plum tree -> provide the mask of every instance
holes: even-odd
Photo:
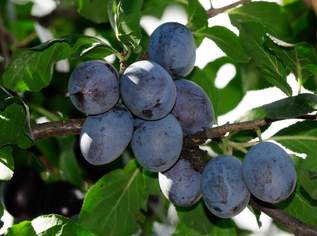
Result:
[[[149,47],[149,57],[151,61],[154,61],[161,65],[174,76],[186,76],[191,72],[194,67],[196,56],[196,49],[194,39],[191,32],[184,25],[174,22],[168,22],[158,27],[152,34],[150,38]]]
[[[172,113],[177,119],[181,125],[185,136],[193,134],[204,129],[212,126],[213,118],[213,107],[206,93],[196,84],[194,82],[183,79],[175,80],[176,89],[177,93],[175,106],[173,108]]]
[[[201,174],[193,169],[189,161],[184,159],[180,159],[174,166],[165,172],[160,172],[158,177],[159,181],[160,188],[165,197],[171,201],[175,205],[181,207],[188,207],[193,205],[200,199],[201,195],[200,185],[201,183]]]
[[[99,115],[93,116],[88,116],[82,128],[80,138],[80,148],[83,155],[86,160],[90,163],[94,165],[99,165],[106,164],[118,158],[125,149],[129,143],[132,137],[133,131],[133,119],[130,113],[124,108],[120,106],[116,106],[111,110],[105,113]]]
[[[11,180],[5,185],[3,197],[5,207],[10,214],[15,217],[22,219],[31,218],[39,214],[41,205],[42,195],[41,191],[44,185],[44,184],[38,172],[37,172],[32,168],[28,166],[21,166],[16,168],[13,176]]]
[[[113,66],[109,64],[98,61],[89,61],[80,64],[75,68],[70,77],[68,85],[68,91],[72,102],[77,109],[86,114],[91,115],[100,114],[105,112],[111,109],[117,102],[119,98],[119,89],[118,74]]]
[[[296,172],[292,161],[288,154],[279,146],[270,142],[262,142],[252,147],[247,153],[242,166],[243,178],[250,192],[257,198],[263,201],[271,203],[278,203],[288,198],[294,190],[296,185]]]
[[[203,199],[206,205],[210,212],[219,217],[224,218],[229,218],[234,216],[241,212],[247,205],[250,198],[250,194],[244,182],[242,177],[241,164],[240,160],[232,156],[227,156],[223,155],[209,161],[205,167],[202,174],[201,189],[203,195]]]
[[[183,136],[181,127],[178,122],[174,116],[170,114],[162,119],[154,121],[144,121],[138,120],[136,128],[131,143],[133,152],[137,160],[141,166],[150,171],[156,172],[160,172],[164,171],[168,169],[174,165],[178,159],[181,152],[183,141]]]
[[[135,115],[143,119],[150,120],[154,120],[159,119],[167,115],[172,109],[175,103],[176,95],[176,88],[170,75],[159,65],[153,62],[147,61],[138,61],[129,66],[125,71],[122,77],[120,86],[122,99],[129,110]]]
[[[44,199],[47,199],[43,203],[43,213],[46,214],[53,214],[51,213],[63,215],[67,217],[71,217],[78,214],[81,208],[84,196],[83,192],[70,183],[63,181],[58,181],[53,183],[47,184],[44,189]]]

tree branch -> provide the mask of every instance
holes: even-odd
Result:
[[[305,224],[295,218],[288,215],[274,206],[269,206],[269,204],[261,203],[254,199],[251,199],[249,203],[252,207],[266,214],[276,221],[278,223],[282,225],[286,228],[292,233],[299,236],[317,236],[317,232],[316,228],[310,225]]]
[[[233,8],[241,4],[245,4],[246,3],[251,2],[251,0],[240,0],[238,1],[233,3],[220,8],[212,8],[207,11],[208,18],[211,18],[232,8]]]

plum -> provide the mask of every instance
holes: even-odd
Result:
[[[171,111],[175,103],[176,95],[176,88],[174,83],[168,72],[164,70],[161,66],[153,62],[147,61],[138,61],[129,66],[125,71],[121,79],[120,87],[122,99],[127,107],[135,116],[148,120],[156,120],[164,117]]]
[[[77,66],[72,73],[68,83],[68,90],[70,97],[71,101],[76,108],[80,111],[89,115],[94,115],[103,113],[111,109],[117,102],[119,98],[119,88],[118,73],[112,65],[98,61],[87,61],[89,62],[84,62]]]
[[[231,156],[227,156],[223,155],[209,161],[205,167],[202,174],[201,189],[204,201],[206,205],[210,212],[217,216],[221,218],[230,218],[238,214],[246,207],[248,203],[250,198],[250,194],[243,180],[242,175],[241,164],[240,160],[235,157]]]
[[[137,160],[141,166],[150,171],[155,172],[160,172],[165,171],[174,165],[178,159],[181,152],[183,141],[183,136],[181,127],[178,122],[174,116],[170,114],[162,119],[154,121],[146,121],[138,120],[136,128],[131,143],[133,152]]]
[[[131,115],[125,108],[120,106],[116,106],[111,110],[105,113],[99,115],[93,116],[88,116],[82,128],[80,138],[80,148],[83,156],[90,164],[95,165],[102,165],[111,162],[119,157],[125,149],[129,143],[132,137],[133,131],[133,119]]]
[[[173,22],[169,22],[161,25],[154,31],[150,37],[149,46],[149,59],[161,65],[174,76],[180,76],[182,77],[187,75],[191,72],[194,67],[196,56],[196,49],[194,39],[191,33],[187,27],[179,23]]]
[[[176,89],[177,93],[175,106],[173,108],[172,113],[178,120],[182,127],[184,135],[191,135],[206,128],[211,128],[213,121],[213,107],[207,95],[201,87],[193,82],[184,79],[180,79],[175,81]]]
[[[165,172],[160,172],[158,177],[159,179],[159,184],[162,192],[164,196],[172,202],[175,206],[184,207],[188,207],[193,205],[200,199],[201,195],[200,185],[201,181],[201,174],[193,169],[189,161],[184,159],[180,159],[174,166]]]
[[[276,144],[269,142],[262,142],[252,147],[247,153],[242,166],[242,171],[244,180],[250,192],[257,198],[265,202],[272,203],[278,203],[288,198],[294,190],[296,185],[296,171],[293,163],[289,155],[280,147]]]
[[[46,214],[53,214],[51,213],[63,215],[67,217],[71,217],[79,213],[83,202],[84,197],[84,193],[79,189],[75,186],[67,182],[63,181],[59,181],[47,184],[44,189],[44,198],[45,200],[43,206],[43,213]]]
[[[20,166],[15,169],[14,174],[11,180],[6,184],[4,189],[3,196],[4,204],[6,209],[11,215],[20,219],[29,219],[39,215],[42,201],[42,193],[41,191],[44,185],[40,175],[37,171],[29,166]]]

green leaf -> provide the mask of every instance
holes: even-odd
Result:
[[[285,129],[282,130],[276,134],[271,138],[277,141],[289,149],[297,153],[303,153],[307,155],[306,159],[300,161],[299,169],[298,173],[299,177],[299,181],[301,185],[310,196],[313,199],[317,200],[317,150],[317,121],[310,121],[306,121],[298,122]]]
[[[20,105],[16,104],[12,104],[7,106],[4,111],[0,112],[0,147],[10,144],[16,144],[22,148],[26,148],[31,145],[32,142],[29,136],[27,135],[29,132],[26,127],[26,116],[24,108]]]
[[[36,236],[36,232],[34,230],[32,226],[31,221],[24,221],[22,222],[21,222],[12,226],[13,227],[9,228],[8,233],[7,232],[6,236]]]
[[[140,26],[141,10],[143,4],[143,0],[137,0],[133,1],[127,0],[110,0],[107,7],[108,14],[109,20],[117,38],[121,42],[127,47],[127,49],[131,48],[135,51],[139,51],[139,46],[141,39],[141,30]]]
[[[247,112],[244,116],[239,119],[239,121],[246,121],[258,119],[288,119],[304,115],[311,112],[316,111],[317,107],[317,95],[311,94],[301,94],[296,96],[290,97],[276,101],[272,103],[264,105],[260,107],[255,108]]]
[[[80,56],[81,52],[93,45],[100,44],[113,50],[110,46],[106,45],[97,38],[85,36],[73,36],[65,38],[56,39],[49,41],[31,49],[22,50],[17,53],[2,76],[0,81],[3,86],[16,92],[33,91],[38,91],[49,85],[51,81],[55,63],[62,59],[68,58],[74,55],[76,56]]]
[[[186,9],[188,16],[188,22],[187,26],[193,31],[195,31],[201,28],[208,27],[208,18],[206,10],[204,9],[198,0],[189,0],[187,4]]]
[[[178,2],[178,0],[145,0],[143,4],[143,8],[142,11],[143,15],[149,15],[154,16],[160,19],[166,7],[170,5],[174,4]]]
[[[142,216],[140,212],[141,208],[145,208],[148,192],[146,181],[148,177],[140,170],[135,162],[131,161],[123,170],[116,170],[102,177],[96,184],[91,187],[86,195],[80,214],[80,223],[93,232],[99,235],[111,235],[113,236],[130,235],[134,233],[139,229],[138,222]]]
[[[88,231],[81,226],[73,222],[73,221],[62,216],[51,214],[53,215],[48,215],[40,216],[36,218],[31,221],[24,221],[16,225],[9,229],[8,236],[34,236],[38,235],[45,236],[51,236],[56,235],[63,236],[67,236],[71,235],[76,236],[94,236],[96,235]]]
[[[290,96],[292,93],[291,87],[288,84],[286,80],[287,73],[286,72],[285,65],[283,65],[277,57],[264,47],[264,43],[266,37],[264,29],[261,25],[254,23],[245,23],[240,25],[240,39],[243,46],[254,61],[258,69],[263,75],[263,76],[268,82],[282,90],[284,93]]]
[[[225,64],[229,63],[233,64],[232,60],[226,57],[224,57],[214,60],[216,61],[211,62],[202,70],[196,67],[193,71],[188,78],[196,83],[202,87],[209,97],[213,105],[214,109],[216,115],[219,116],[233,109],[241,100],[244,95],[242,88],[242,83],[239,74],[238,70],[236,75],[229,83],[225,88],[219,89],[215,88],[215,80],[218,72],[221,67]],[[231,97],[224,103],[221,99],[225,97]]]
[[[20,51],[18,54],[14,55],[13,60],[3,75],[1,82],[3,86],[14,91],[22,92],[27,90],[32,91],[38,91],[44,87],[48,86],[50,82],[53,71],[53,66],[57,61],[67,57],[70,54],[71,50],[68,44],[63,42],[57,42],[45,50],[40,52],[38,51],[33,51],[28,49]]]
[[[266,32],[271,34],[276,37],[281,38],[288,41],[290,35],[291,35],[290,31],[290,27],[287,16],[283,10],[281,6],[275,3],[263,2],[252,2],[244,5],[238,8],[231,10],[229,14],[232,24],[239,28],[240,24],[243,23],[253,22],[258,24],[264,28]]]
[[[181,222],[179,226],[177,226],[176,235],[182,235],[178,232],[184,232],[184,229],[190,228],[194,232],[193,235],[210,235],[225,236],[229,235],[232,236],[237,235],[236,227],[232,220],[221,219],[216,217],[212,216],[204,206],[200,203],[192,209],[187,210],[181,209],[176,209]],[[191,235],[190,233],[186,235]]]
[[[0,220],[1,218],[2,217],[4,212],[4,208],[2,204],[2,202],[0,202]]]
[[[108,0],[78,0],[78,12],[84,17],[96,23],[104,23],[108,22],[107,9]]]
[[[59,160],[59,169],[61,173],[62,178],[67,181],[79,187],[81,186],[82,178],[83,175],[82,170],[79,165],[76,159],[73,148],[74,144],[74,137],[68,137],[64,138],[60,138],[59,141],[61,148],[62,151]]]
[[[244,49],[241,44],[239,37],[233,33],[233,32],[226,28],[222,26],[216,26],[209,28],[205,28],[196,32],[194,32],[194,35],[200,37],[206,37],[214,41],[224,53],[234,61],[244,63],[249,61],[249,57]]]
[[[293,72],[299,82],[302,84],[309,79],[313,79],[317,72],[317,54],[314,48],[310,45],[305,43],[297,44],[293,47],[289,48],[281,47],[277,45],[270,40],[267,44],[268,48],[277,55],[277,56],[289,70],[289,71]]]
[[[303,192],[299,185],[297,185],[297,187],[291,198],[277,205],[278,207],[279,208],[291,216],[307,224],[308,224],[312,225],[316,227],[317,225],[317,216],[316,212],[317,210],[317,201],[315,201],[309,198],[309,196]]]
[[[9,180],[11,179],[13,175],[14,165],[14,161],[12,155],[12,149],[10,146],[6,146],[1,149],[0,150],[0,180]],[[0,211],[0,218],[2,214],[1,213],[1,208]]]

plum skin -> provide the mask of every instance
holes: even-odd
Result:
[[[221,218],[230,218],[240,213],[247,205],[250,199],[250,194],[244,182],[242,177],[241,164],[240,160],[235,157],[222,155],[215,158],[209,161],[205,167],[202,174],[201,189],[203,197],[205,204],[211,213]]]
[[[88,116],[82,128],[80,138],[80,148],[83,156],[90,164],[95,165],[101,165],[109,163],[113,161],[119,157],[128,145],[132,137],[133,131],[133,119],[130,113],[124,108],[120,106],[116,106],[111,110],[105,113],[99,115],[93,116]]]
[[[185,136],[194,134],[207,128],[212,127],[214,113],[213,106],[204,90],[196,84],[194,82],[183,79],[178,79],[180,80],[175,80],[176,90],[176,101],[172,111],[172,113],[178,120],[183,128],[183,132]]]
[[[150,37],[149,45],[148,49],[149,53],[149,57],[151,61],[154,61],[161,65],[174,76],[180,76],[182,77],[187,75],[191,72],[194,67],[196,56],[196,49],[194,39],[189,29],[185,26],[179,23],[173,22],[169,22],[163,24],[156,28]]]
[[[295,188],[296,184],[296,171],[293,163],[290,157],[282,148],[275,144],[270,142],[262,142],[252,147],[247,153],[242,166],[243,178],[251,194],[262,201],[270,203],[277,203],[287,199],[291,195]]]
[[[161,66],[156,63],[148,61],[138,61],[129,66],[125,71],[120,81],[120,88],[122,99],[129,110],[136,116],[146,120],[155,120],[160,119],[167,115],[172,109],[175,103],[176,97],[176,87],[170,75]]]
[[[68,84],[68,90],[70,97],[71,101],[76,108],[80,111],[89,115],[94,115],[103,113],[111,109],[117,102],[119,98],[119,88],[118,73],[112,65],[95,60],[81,63],[74,69],[70,77]]]
[[[42,201],[43,202],[42,191],[44,184],[39,173],[34,169],[29,166],[18,166],[14,171],[12,179],[6,183],[3,193],[3,197],[4,205],[7,210],[11,215],[20,219],[29,219],[34,217],[40,214]]]
[[[133,135],[131,144],[132,150],[137,160],[141,166],[147,170],[154,172],[160,172],[165,171],[174,165],[178,159],[181,152],[183,141],[183,135],[181,127],[178,122],[174,116],[170,114],[162,119],[153,121],[147,121],[137,120],[136,122],[137,124]]]
[[[43,203],[43,213],[46,214],[53,214],[51,213],[63,215],[67,217],[71,217],[79,213],[83,202],[84,197],[84,193],[79,189],[75,186],[67,182],[63,181],[59,181],[47,184],[44,189],[44,197],[45,201]]]
[[[164,196],[172,202],[175,206],[184,207],[189,207],[193,205],[200,199],[201,195],[200,185],[201,181],[201,174],[193,169],[189,161],[184,159],[180,159],[174,166],[165,172],[160,172],[158,177],[159,181],[160,188]]]

